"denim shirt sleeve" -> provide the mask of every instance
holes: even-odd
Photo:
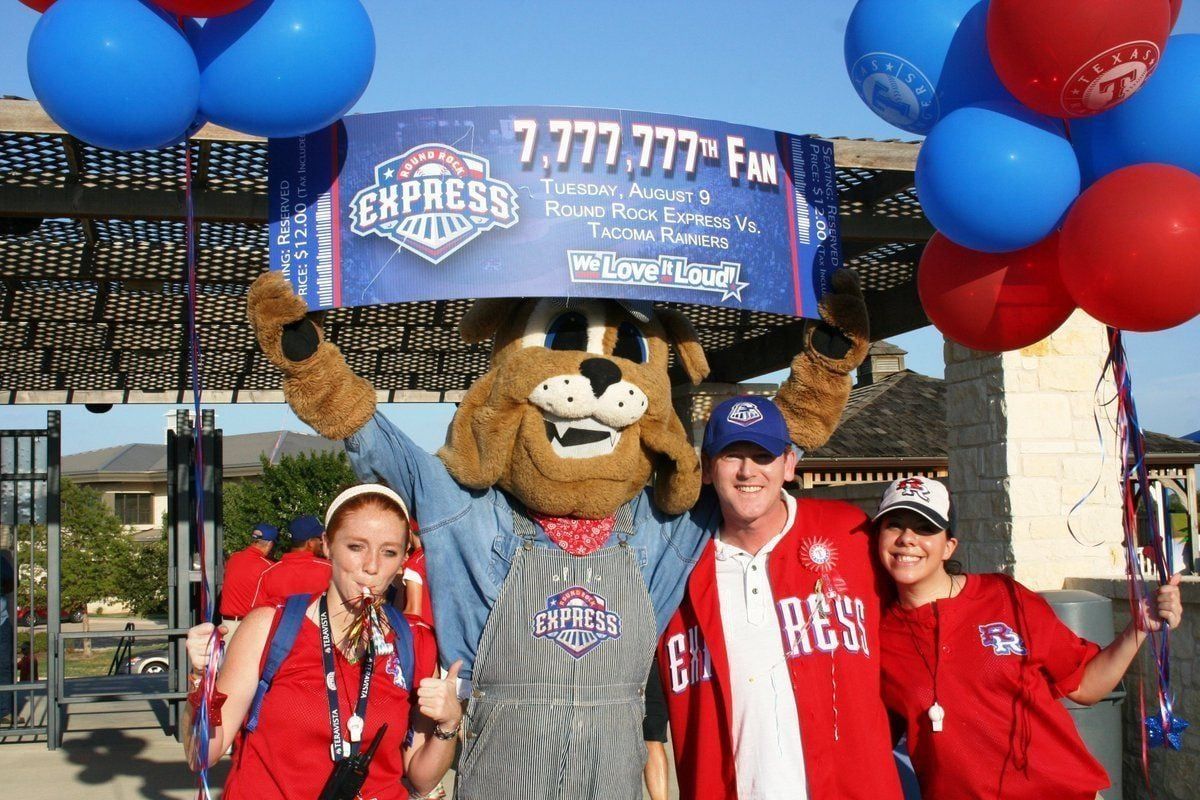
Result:
[[[511,507],[499,491],[466,489],[452,479],[441,460],[419,447],[380,412],[344,442],[353,468],[361,481],[383,480],[404,498],[418,522],[424,546],[440,661],[445,668],[458,659],[463,659],[462,677],[471,678],[477,648],[485,623],[507,573],[517,541],[512,531]]]
[[[647,489],[636,501],[635,518],[639,540],[630,544],[646,548],[646,558],[643,564],[643,573],[655,612],[659,636],[663,632],[681,602],[689,576],[708,540],[718,528],[720,519],[719,508],[710,492],[704,492],[695,506],[689,511],[679,515],[666,515],[653,506],[651,490]]]

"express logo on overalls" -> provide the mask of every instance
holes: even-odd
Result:
[[[533,637],[552,640],[573,657],[579,659],[608,639],[615,639],[621,636],[621,617],[615,612],[606,609],[606,599],[581,587],[575,586],[547,598],[547,608],[533,615]]]
[[[417,145],[405,153],[376,166],[374,184],[358,192],[351,202],[352,231],[361,236],[373,234],[386,238],[433,264],[437,264],[481,234],[494,228],[510,228],[518,222],[517,193],[508,183],[490,177],[490,161],[439,142]]]
[[[1027,651],[1020,635],[1004,622],[994,622],[978,626],[983,646],[993,649],[996,655],[1025,655]]]

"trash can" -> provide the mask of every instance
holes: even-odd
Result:
[[[1084,742],[1109,775],[1111,786],[1102,793],[1103,800],[1120,800],[1123,794],[1122,783],[1123,728],[1120,708],[1126,695],[1123,682],[1111,693],[1093,706],[1083,706],[1064,698],[1060,700],[1069,711]],[[1057,590],[1040,593],[1055,611],[1060,620],[1079,636],[1106,647],[1115,637],[1111,600],[1091,592],[1079,590]]]

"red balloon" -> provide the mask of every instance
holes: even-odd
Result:
[[[23,4],[39,12],[45,12],[56,0],[18,0]]]
[[[1154,331],[1174,327],[1200,314],[1200,177],[1181,168],[1160,164],[1138,164],[1107,174],[1082,193],[1067,216],[1062,229],[1060,251],[1062,278],[1075,302],[1091,316],[1111,326],[1132,331]]]
[[[1166,0],[991,0],[987,20],[987,40],[991,60],[1003,84],[1018,100],[1039,113],[1065,118],[1084,117],[1103,112],[1127,99],[1141,87],[1158,64],[1170,30],[1170,6]]]
[[[940,233],[935,233],[924,250],[917,274],[918,291],[923,308],[934,325],[949,338],[975,350],[1000,351],[1019,349],[1044,339],[1056,330],[1076,307],[1062,283],[1059,273],[1058,234],[1054,233],[1034,245],[1021,250],[995,254],[976,251],[958,245]]]
[[[178,15],[202,18],[208,18],[220,16],[236,11],[248,5],[253,0],[153,0],[157,5],[170,12]]]

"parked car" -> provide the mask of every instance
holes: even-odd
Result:
[[[32,615],[28,607],[18,606],[16,618],[19,625],[26,625],[30,627],[46,624],[48,620],[48,610],[45,606],[35,608]],[[60,622],[79,623],[83,621],[85,614],[84,606],[73,608],[64,608],[60,610]]]
[[[169,668],[169,655],[166,649],[148,651],[134,655],[126,659],[121,666],[121,672],[127,674],[159,674],[167,672]]]

